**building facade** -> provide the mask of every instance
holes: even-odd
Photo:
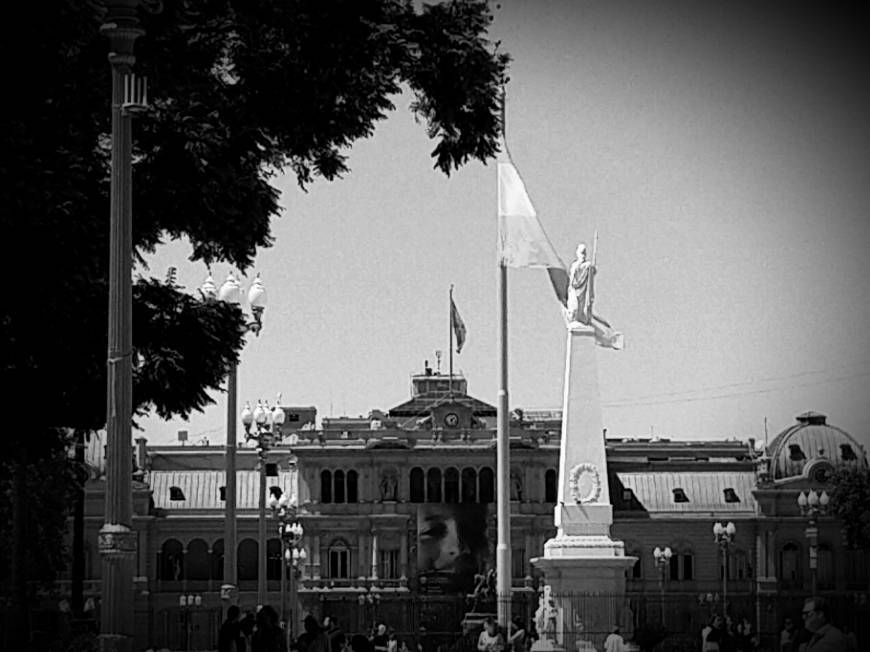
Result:
[[[256,608],[259,554],[266,554],[268,603],[281,603],[282,546],[270,515],[267,541],[258,541],[258,491],[261,472],[265,473],[269,494],[296,498],[307,556],[300,569],[298,596],[304,611],[337,617],[346,631],[363,631],[378,619],[405,633],[426,625],[430,632],[452,632],[473,604],[467,597],[495,562],[495,408],[469,395],[465,378],[445,376],[429,369],[412,377],[411,399],[385,412],[374,411],[366,418],[325,418],[316,430],[312,409],[285,408],[289,423],[259,469],[257,451],[245,444],[237,450],[237,562],[240,607]],[[659,621],[672,631],[692,631],[727,599],[732,615],[744,615],[763,631],[775,631],[782,612],[771,605],[800,601],[812,589],[850,600],[861,614],[870,590],[870,560],[865,553],[845,550],[838,523],[828,516],[817,519],[814,571],[810,565],[808,522],[797,503],[799,492],[825,489],[831,470],[843,465],[867,468],[865,453],[850,435],[826,423],[825,416],[808,412],[764,447],[751,440],[675,441],[664,439],[606,439],[610,493],[614,509],[613,533],[638,560],[627,576],[627,591],[633,627]],[[213,648],[222,610],[224,499],[224,448],[215,446],[149,446],[143,438],[136,443],[135,528],[139,536],[135,598],[138,646]],[[528,619],[534,609],[539,578],[528,560],[542,554],[544,542],[553,536],[561,417],[559,410],[516,410],[511,421],[511,543],[515,614]],[[86,589],[95,602],[99,600],[98,530],[102,524],[103,480],[96,472],[86,490]],[[712,539],[715,522],[733,522],[737,533],[725,552]],[[657,564],[654,548],[671,548],[671,558]],[[452,549],[449,544],[451,522],[458,530]]]

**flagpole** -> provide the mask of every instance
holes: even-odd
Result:
[[[509,632],[511,612],[511,595],[510,488],[509,423],[507,297],[507,269],[504,259],[499,259],[498,284],[499,351],[500,359],[497,405],[497,516],[496,577],[497,607],[497,619],[502,631]],[[506,141],[506,90],[502,88],[501,108],[502,138],[506,156],[510,157]]]
[[[449,293],[449,371],[449,396],[453,397],[453,332],[454,328],[453,307],[453,301],[452,297],[453,293],[453,285],[451,283]]]
[[[509,425],[508,363],[507,292],[507,267],[500,261],[498,280],[499,351],[500,355],[499,380],[497,407],[497,511],[496,586],[498,598],[498,622],[503,631],[508,631],[511,612],[510,492]]]

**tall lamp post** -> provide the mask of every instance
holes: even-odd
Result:
[[[284,423],[285,415],[280,406],[280,393],[274,409],[268,409],[268,404],[258,400],[256,408],[252,410],[247,402],[242,412],[242,421],[247,439],[254,439],[257,443],[259,482],[258,520],[258,583],[257,596],[258,606],[264,606],[267,600],[266,507],[266,468],[268,453],[276,436],[280,436],[281,427]]]
[[[813,490],[806,493],[801,492],[796,500],[802,515],[808,518],[808,523],[805,532],[809,545],[809,557],[811,576],[811,593],[814,597],[817,593],[818,573],[818,517],[827,514],[829,499],[828,493],[823,490],[820,494]]]
[[[269,506],[272,511],[273,516],[279,520],[278,532],[282,542],[281,607],[281,618],[286,624],[287,649],[289,649],[290,637],[292,632],[298,632],[300,608],[298,610],[298,582],[307,557],[307,552],[302,544],[304,533],[303,525],[297,519],[298,500],[296,496],[290,497],[285,493],[279,498],[272,496],[269,501]],[[286,589],[285,584],[289,574],[290,579],[289,598],[289,615],[287,611]]]
[[[659,571],[660,603],[660,608],[662,625],[663,629],[665,625],[664,594],[664,589],[665,575],[668,568],[673,554],[671,548],[666,546],[663,550],[657,546],[653,552],[654,559]]]
[[[100,650],[130,650],[133,636],[133,595],[132,580],[137,548],[136,535],[132,528],[133,505],[132,496],[132,262],[133,247],[132,226],[132,114],[147,107],[146,83],[132,74],[135,40],[144,33],[139,24],[138,11],[140,7],[152,12],[160,11],[160,3],[146,0],[111,0],[106,3],[105,21],[99,29],[109,40],[109,61],[111,68],[111,142],[108,324],[105,519],[98,540],[102,569]]]
[[[725,526],[720,522],[715,523],[713,527],[714,539],[722,552],[723,563],[722,584],[722,611],[723,619],[727,618],[727,589],[728,567],[728,549],[733,542],[736,535],[736,527],[733,522],[729,521]]]
[[[237,402],[237,362],[232,362],[227,379],[227,431],[225,453],[225,509],[223,583],[221,587],[221,597],[228,606],[237,602],[237,565],[236,492]],[[200,290],[206,300],[218,300],[241,306],[242,300],[242,287],[231,271],[218,291],[210,273]],[[251,319],[246,321],[246,330],[258,336],[262,328],[262,317],[266,303],[265,288],[258,274],[250,286],[247,297],[251,312]]]

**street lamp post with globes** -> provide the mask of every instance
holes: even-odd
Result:
[[[723,620],[727,619],[727,588],[728,566],[728,549],[733,542],[736,535],[736,527],[733,522],[729,521],[725,526],[720,522],[715,523],[713,527],[714,539],[722,552],[723,563],[722,580],[722,610]]]
[[[304,533],[303,526],[297,519],[298,500],[296,496],[291,497],[284,492],[279,499],[272,495],[268,503],[273,515],[279,520],[278,532],[282,542],[281,603],[281,618],[286,624],[285,635],[287,639],[288,649],[291,633],[297,632],[300,625],[298,616],[301,612],[298,603],[298,582],[307,559],[307,552],[302,544]],[[288,575],[290,580],[289,598],[290,610],[286,616],[286,582]]]
[[[246,439],[253,439],[257,442],[259,482],[258,523],[258,589],[257,594],[258,606],[266,605],[267,598],[267,570],[266,507],[266,465],[269,451],[275,438],[280,437],[281,429],[285,419],[285,413],[280,406],[281,396],[279,392],[275,408],[269,409],[268,404],[258,400],[256,408],[252,410],[248,402],[240,415],[245,431]]]
[[[818,575],[818,517],[827,514],[829,499],[827,492],[823,490],[820,494],[811,489],[807,493],[801,492],[796,500],[802,515],[808,518],[808,523],[805,532],[809,545],[809,557],[811,576],[811,593],[814,597],[817,593]]]
[[[237,582],[236,477],[236,458],[237,436],[236,432],[237,406],[237,362],[233,362],[227,375],[227,430],[225,454],[225,509],[223,583],[221,587],[221,597],[225,602],[227,607],[237,602],[238,597]],[[242,287],[231,271],[218,291],[210,273],[199,290],[205,300],[218,300],[241,306],[242,300]],[[251,312],[252,319],[245,324],[246,330],[258,336],[262,328],[262,317],[266,303],[265,288],[258,274],[249,288],[247,297]]]
[[[665,574],[670,565],[670,561],[673,555],[672,550],[667,546],[663,549],[657,546],[653,552],[654,559],[659,571],[660,597],[660,608],[662,625],[664,628],[665,622],[664,589]]]

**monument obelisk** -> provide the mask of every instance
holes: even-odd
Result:
[[[563,649],[571,651],[598,648],[614,626],[622,622],[625,591],[625,570],[633,565],[637,558],[625,556],[624,542],[610,538],[612,517],[597,373],[597,347],[622,349],[622,335],[612,330],[608,322],[593,313],[595,262],[586,260],[586,247],[582,243],[577,249],[577,258],[570,268],[566,318],[567,332],[558,492],[554,516],[557,535],[544,544],[544,556],[530,560],[544,573],[545,589],[536,617],[540,638],[532,650]]]

